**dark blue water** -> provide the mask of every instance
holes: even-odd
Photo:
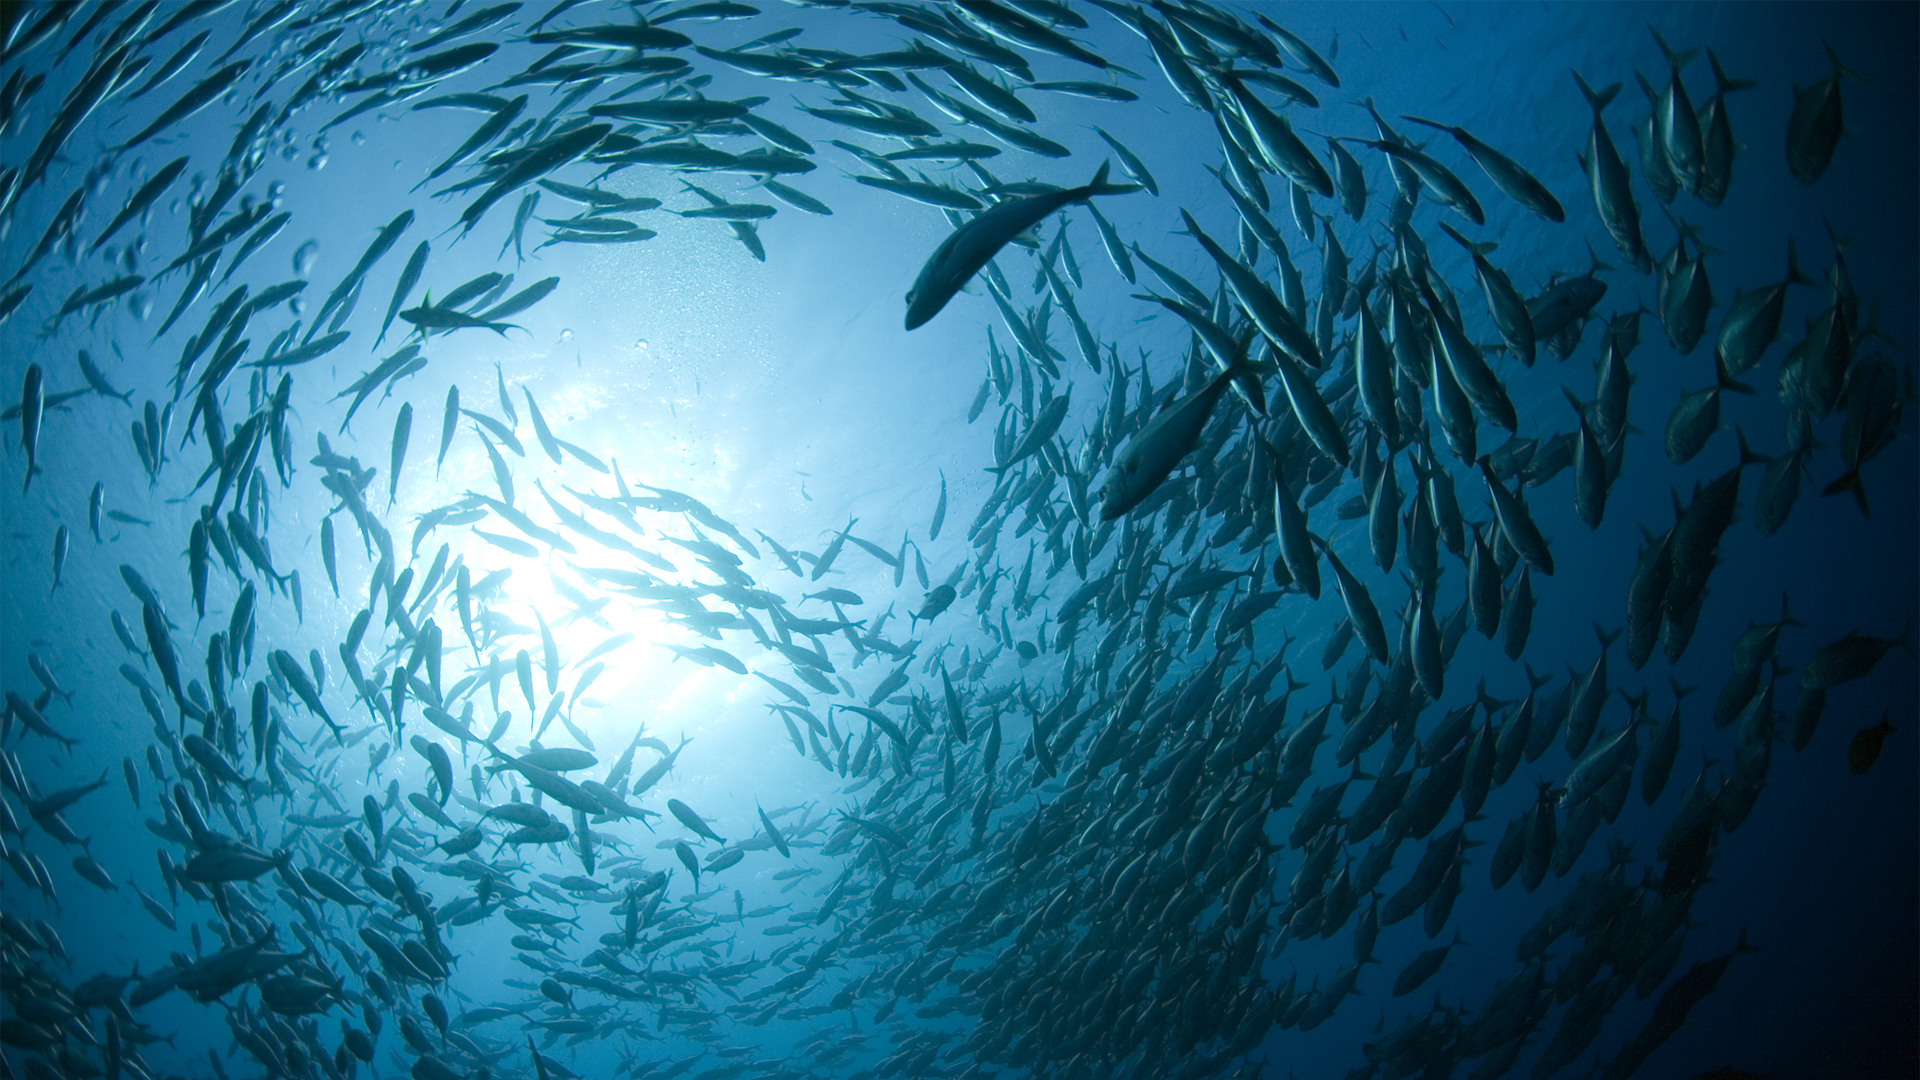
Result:
[[[57,900],[0,871],[0,911],[58,933],[66,959],[8,946],[9,960],[71,987],[100,972],[154,971],[214,951],[216,910],[186,897],[173,905],[154,852],[184,862],[143,820],[161,821],[147,749],[158,745],[170,788],[183,769],[117,667],[130,662],[165,700],[159,675],[116,639],[110,611],[145,645],[140,605],[121,580],[123,563],[151,582],[175,623],[183,678],[205,682],[208,635],[224,628],[244,580],[261,596],[252,662],[227,691],[239,710],[242,771],[254,776],[247,696],[274,649],[325,657],[325,705],[360,732],[375,723],[340,670],[336,646],[367,601],[378,554],[309,464],[320,436],[378,471],[366,504],[403,550],[426,513],[473,492],[496,497],[495,471],[472,422],[461,427],[442,466],[432,461],[449,385],[465,407],[507,421],[498,386],[511,398],[525,455],[506,454],[519,508],[559,529],[535,486],[617,495],[612,479],[573,456],[551,461],[534,435],[528,393],[557,437],[618,466],[624,480],[689,493],[736,526],[760,551],[743,569],[805,618],[833,612],[802,593],[841,587],[873,618],[892,605],[886,637],[918,646],[913,685],[940,706],[939,662],[954,670],[995,650],[1004,609],[1032,540],[1002,527],[997,565],[1010,572],[981,615],[970,587],[941,622],[903,631],[924,593],[911,559],[936,583],[973,562],[967,527],[995,485],[993,429],[1001,396],[969,423],[992,332],[1000,350],[1010,334],[978,281],[930,324],[902,331],[903,293],[952,225],[935,209],[848,179],[874,170],[828,140],[892,150],[905,143],[832,125],[796,106],[828,106],[828,88],[746,74],[684,49],[713,100],[767,96],[755,111],[805,136],[817,169],[779,178],[833,208],[815,216],[769,197],[743,173],[632,167],[607,177],[605,189],[687,211],[706,205],[687,182],[739,202],[779,208],[758,223],[764,261],[721,221],[634,213],[655,238],[623,245],[541,245],[552,229],[535,220],[521,246],[508,233],[525,188],[504,196],[468,234],[457,223],[475,188],[435,197],[475,173],[466,164],[420,184],[484,117],[471,110],[410,108],[437,95],[530,95],[524,118],[547,116],[563,96],[540,84],[495,88],[547,49],[522,39],[546,5],[528,4],[478,36],[501,46],[473,70],[327,127],[366,95],[353,81],[400,69],[405,46],[480,9],[370,5],[342,23],[301,26],[312,2],[235,54],[255,60],[233,91],[124,154],[113,151],[219,66],[212,62],[266,6],[231,4],[136,50],[153,58],[135,88],[204,29],[205,48],[168,82],[135,101],[123,91],[80,121],[6,217],[0,269],[21,266],[74,192],[86,189],[78,246],[54,244],[18,281],[33,286],[0,328],[0,386],[18,388],[30,363],[45,372],[46,393],[85,387],[75,353],[83,349],[130,405],[92,394],[47,410],[36,455],[41,469],[26,493],[19,426],[6,425],[5,686],[33,700],[30,652],[72,693],[42,710],[71,753],[14,725],[7,741],[21,771],[43,795],[108,771],[107,785],[62,815],[120,888],[84,881],[17,791],[7,798],[25,834],[7,837],[50,869]],[[1604,116],[1633,176],[1647,246],[1656,259],[1674,246],[1628,127],[1650,111],[1634,73],[1664,87],[1671,76],[1647,23],[1678,50],[1701,50],[1681,73],[1696,106],[1713,88],[1705,51],[1754,88],[1727,95],[1739,145],[1725,202],[1715,208],[1682,193],[1672,211],[1698,229],[1715,302],[1705,341],[1679,356],[1653,313],[1642,319],[1633,375],[1630,437],[1602,525],[1591,531],[1574,512],[1571,471],[1525,492],[1557,572],[1541,576],[1525,664],[1559,686],[1623,620],[1642,527],[1664,531],[1675,503],[1736,465],[1736,429],[1762,455],[1787,453],[1787,408],[1775,391],[1786,353],[1832,302],[1825,284],[1841,236],[1844,262],[1910,397],[1920,272],[1912,179],[1920,165],[1912,5],[1258,5],[1331,58],[1339,90],[1287,69],[1322,100],[1291,122],[1324,160],[1324,135],[1373,137],[1364,97],[1467,182],[1487,211],[1482,228],[1422,198],[1411,220],[1480,343],[1498,338],[1465,253],[1436,224],[1494,243],[1489,257],[1529,296],[1599,258],[1608,289],[1571,360],[1496,361],[1519,415],[1518,434],[1542,439],[1575,428],[1560,387],[1591,397],[1605,317],[1658,305],[1655,278],[1633,273],[1602,227],[1578,155],[1592,118],[1569,71],[1624,88]],[[1830,693],[1817,733],[1803,751],[1775,745],[1766,785],[1749,818],[1722,837],[1673,973],[1725,954],[1744,933],[1746,952],[1641,1070],[1644,1077],[1733,1069],[1780,1076],[1910,1076],[1920,1070],[1916,666],[1910,648]],[[1799,623],[1780,636],[1778,708],[1788,711],[1813,652],[1850,632],[1898,638],[1919,607],[1920,484],[1911,424],[1863,470],[1872,512],[1821,490],[1843,472],[1844,407],[1814,427],[1815,450],[1785,526],[1763,538],[1753,526],[1759,467],[1745,475],[1692,644],[1676,664],[1659,655],[1634,672],[1617,644],[1601,730],[1616,732],[1628,716],[1623,694],[1672,711],[1676,681],[1685,697],[1682,748],[1665,793],[1646,806],[1637,782],[1618,821],[1598,829],[1572,873],[1491,890],[1486,870],[1506,823],[1533,804],[1534,781],[1562,782],[1573,764],[1560,744],[1496,789],[1483,807],[1451,924],[1436,943],[1412,920],[1385,929],[1359,990],[1313,1031],[1272,1030],[1248,1060],[1263,1076],[1339,1077],[1367,1063],[1361,1047],[1434,1004],[1474,1011],[1493,985],[1517,972],[1514,944],[1583,875],[1606,868],[1610,843],[1632,845],[1629,882],[1658,871],[1655,846],[1700,770],[1715,784],[1734,764],[1734,731],[1710,724],[1739,634],[1778,617],[1784,592]],[[756,835],[756,803],[821,844],[869,789],[799,756],[755,677],[677,659],[667,645],[731,649],[756,670],[796,683],[792,663],[739,628],[707,639],[593,576],[594,569],[648,567],[574,533],[578,554],[523,557],[444,525],[418,545],[416,582],[443,542],[480,578],[512,571],[490,606],[509,624],[484,652],[468,648],[450,590],[434,603],[446,637],[443,679],[480,675],[478,715],[515,714],[501,747],[518,753],[550,699],[535,614],[552,626],[565,694],[581,675],[574,661],[616,633],[633,632],[569,713],[602,762],[594,777],[639,733],[691,741],[675,770],[634,803],[685,801],[730,841]],[[173,370],[223,296],[307,281],[298,310],[282,305],[253,317],[249,358],[311,319],[377,233],[404,208],[415,222],[366,277],[345,345],[290,372],[291,480],[283,486],[263,447],[259,522],[279,572],[298,571],[301,604],[216,561],[198,619],[183,552],[207,490],[205,436],[188,433],[192,393],[177,400],[151,483],[128,436],[143,404],[174,401]],[[773,1019],[726,1011],[799,960],[691,997],[636,1004],[574,989],[578,1004],[631,1023],[578,1046],[541,1051],[583,1077],[698,1057],[688,1075],[855,1075],[873,1069],[913,1030],[962,1032],[977,1022],[963,1009],[915,1016],[952,986],[876,1020],[888,996],[861,995],[852,1009],[826,1007],[853,982],[918,956],[937,922],[860,956],[845,952]],[[1089,5],[1087,47],[1140,75],[1128,103],[1022,90],[1064,160],[1009,150],[983,163],[998,179],[1081,185],[1111,155],[1095,124],[1137,151],[1159,194],[1099,199],[1099,209],[1128,240],[1212,293],[1218,276],[1179,211],[1234,248],[1236,211],[1205,166],[1221,166],[1219,134],[1205,115],[1181,103],[1138,35]],[[274,700],[306,774],[237,817],[263,849],[292,848],[300,866],[327,861],[320,838],[284,815],[349,812],[396,780],[403,797],[430,789],[414,734],[443,742],[472,797],[466,766],[481,757],[423,722],[410,703],[404,736],[381,729],[345,750],[297,702]],[[871,841],[850,853],[756,851],[703,883],[691,915],[714,924],[661,965],[689,971],[767,956],[802,942],[799,958],[876,915],[858,898],[825,924],[767,936],[789,913],[734,919],[740,908],[817,909],[846,866],[872,880]],[[213,188],[239,125],[263,102],[276,112],[333,56],[357,41],[366,51],[263,137],[264,156],[227,211],[264,199],[290,214],[287,225],[157,338],[187,271],[159,272],[185,250],[194,202]],[[1675,467],[1660,440],[1681,393],[1712,385],[1711,347],[1729,302],[1783,278],[1788,241],[1819,286],[1790,289],[1780,334],[1702,453]],[[1160,390],[1185,377],[1186,327],[1150,303],[1107,260],[1091,215],[1073,206],[1037,231],[1049,245],[1064,220],[1088,326]],[[511,291],[557,276],[552,296],[505,320],[516,328],[411,338],[400,320],[374,345],[406,258],[423,240],[432,250],[408,308],[487,272],[513,273]],[[225,1013],[175,992],[134,1010],[154,1076],[260,1075]],[[671,24],[711,49],[741,46],[789,26],[793,45],[870,54],[911,37],[899,23],[850,11],[763,4],[752,19]],[[46,76],[0,137],[0,164],[19,168],[123,13],[120,7],[58,61],[91,6],[0,70]],[[446,931],[459,963],[437,992],[461,1010],[535,1002],[557,1018],[499,916]],[[1288,642],[1292,673],[1308,687],[1288,723],[1325,701],[1362,649],[1323,673],[1320,652],[1344,613],[1331,584],[1317,602],[1297,593],[1258,619],[1251,653],[1260,661]],[[1822,40],[1859,76],[1842,82],[1846,126],[1830,167],[1812,186],[1796,182],[1783,147],[1797,88],[1832,76]],[[1520,161],[1565,205],[1567,221],[1551,225],[1503,195],[1449,137],[1397,120],[1404,113],[1460,125]],[[1350,478],[1310,512],[1313,527],[1362,575],[1395,635],[1406,564],[1380,572],[1362,522],[1335,511],[1362,491]],[[1527,669],[1470,630],[1446,673],[1446,695],[1421,716],[1422,736],[1480,685],[1501,700],[1523,697]],[[1392,256],[1385,214],[1394,188],[1381,154],[1354,146],[1370,187],[1362,221],[1316,198],[1358,274],[1377,249]],[[1070,657],[1003,648],[969,692],[1017,684],[1057,696],[1068,662],[1084,673],[1108,627],[1082,624]],[[667,909],[694,891],[670,847],[690,835],[671,816],[651,828],[609,821],[597,881],[628,855],[648,871],[674,869]],[[1072,390],[1061,434],[1077,451],[1107,399],[1057,310],[1050,339],[1066,360],[1056,392]],[[1272,984],[1323,985],[1352,958],[1351,926],[1326,941],[1290,942],[1260,972]],[[817,556],[856,517],[853,534],[907,559],[900,574],[852,544],[822,581],[790,579],[760,535]],[[1035,555],[1034,606],[1005,616],[1013,637],[1054,642],[1052,615],[1082,581],[1071,563],[1045,579],[1048,551]],[[1628,993],[1561,1076],[1605,1066],[1653,1015],[1654,1001]],[[343,425],[338,394],[411,339],[427,362]],[[715,580],[668,538],[692,539],[680,515],[647,512],[623,535],[676,565],[673,584]],[[582,926],[557,957],[575,969],[616,924],[616,907],[526,900]],[[191,162],[150,213],[88,251],[128,195],[167,161]],[[534,1075],[517,1018],[472,1028],[495,1074]],[[1322,247],[1302,234],[1270,173],[1271,213],[1316,301],[1322,295]],[[354,996],[369,993],[345,957],[361,918],[329,906],[323,962]],[[1392,979],[1419,952],[1446,941],[1456,928],[1464,945],[1429,984],[1392,998]],[[821,639],[862,702],[897,661]],[[388,1017],[371,1071],[394,1076],[415,1066],[396,1028],[411,1007],[373,1006]],[[1007,784],[995,830],[1018,830],[1059,785]],[[565,846],[526,848],[514,885],[584,871]],[[911,90],[860,92],[939,122],[947,138],[989,143]],[[130,273],[149,279],[120,300],[56,318],[65,297]],[[252,396],[243,367],[222,388],[222,414],[236,428],[278,382],[277,369]],[[296,922],[270,873],[251,897],[289,952]],[[1038,305],[1034,256],[1009,247],[998,261],[1020,305]],[[1860,730],[1889,719],[1885,753],[1864,776],[1848,771],[1848,746]],[[1447,456],[1465,517],[1485,521],[1489,494],[1473,470]],[[534,662],[535,703],[508,670],[496,700],[485,684],[487,655]],[[1091,66],[1028,51],[1035,80],[1104,80]],[[390,437],[403,403],[412,409],[411,441],[390,507]],[[406,862],[439,906],[473,892],[469,882]],[[334,25],[321,57],[262,90],[264,76]],[[317,1041],[329,1056],[344,1018],[364,1029],[358,1000],[319,1017]],[[1437,611],[1464,599],[1464,567],[1444,553]],[[1556,1004],[1509,1075],[1531,1067],[1561,1025]],[[103,1053],[74,1030],[68,1075],[94,1075]],[[401,803],[384,811],[431,843],[451,835]],[[319,532],[330,513],[338,552],[338,599],[321,564]],[[1025,708],[1009,706],[1004,771],[1032,725]],[[15,1074],[46,1075],[54,1053],[5,1050]],[[586,5],[552,26],[621,22],[623,9]],[[977,888],[996,874],[960,857],[945,880]],[[88,492],[129,518],[88,531]],[[1208,553],[1170,538],[1163,556],[1176,573]],[[139,904],[127,879],[176,913],[169,932]],[[1271,540],[1259,554],[1215,548],[1232,569],[1278,558]],[[1347,775],[1324,750],[1304,793]],[[536,218],[562,220],[579,207],[543,191]],[[1405,842],[1383,900],[1418,859],[1423,843]],[[55,531],[71,538],[58,590],[51,587]],[[929,177],[980,186],[948,161],[924,164]],[[1003,957],[1011,939],[972,950],[962,969]],[[1299,855],[1275,856],[1275,892],[1284,895]],[[817,1041],[870,1036],[826,1062]],[[588,185],[598,170],[574,163],[553,177]],[[120,778],[122,758],[140,773],[138,807]],[[1184,653],[1163,688],[1212,654]],[[1564,936],[1551,950],[1556,972],[1579,944]],[[944,477],[945,527],[928,537]],[[1405,454],[1396,461],[1403,492],[1414,482]],[[557,723],[544,745],[576,745]],[[739,153],[751,134],[714,135]]]

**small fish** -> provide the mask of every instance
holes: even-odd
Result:
[[[220,97],[252,67],[252,60],[244,59],[233,62],[204,78],[139,132],[118,148],[120,154],[140,145],[156,134],[190,117]]]
[[[698,835],[721,843],[725,842],[702,818],[683,802],[677,799],[670,799],[667,804],[669,811],[685,826]]]
[[[1897,730],[1889,722],[1890,713],[1884,712],[1879,725],[1862,729],[1854,737],[1849,746],[1849,767],[1854,776],[1862,774],[1872,767],[1881,754],[1886,736]]]
[[[52,547],[52,585],[49,592],[49,597],[56,591],[61,583],[63,570],[67,559],[69,546],[69,532],[66,525],[62,524],[57,527]]]
[[[129,197],[126,203],[92,245],[89,251],[97,251],[129,221],[138,216],[155,203],[162,194],[184,173],[190,158],[183,156],[167,163],[159,169]]]
[[[38,443],[45,402],[42,371],[37,363],[29,363],[24,374],[19,409],[19,416],[21,428],[21,444],[25,451],[27,459],[27,468],[22,490],[24,495],[30,486],[33,476],[38,470],[37,463]]]

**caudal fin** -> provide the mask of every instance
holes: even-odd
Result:
[[[1735,379],[1725,364],[1724,356],[1716,348],[1714,359],[1717,385],[1721,390],[1741,393],[1750,395],[1755,392],[1750,385]]]
[[[1870,507],[1860,468],[1856,466],[1845,473],[1821,491],[1823,496],[1832,496],[1847,491],[1852,492],[1864,516],[1871,517]]]
[[[1710,46],[1707,53],[1715,79],[1717,92],[1722,95],[1737,91],[1753,88],[1759,84],[1755,80],[1735,79],[1728,77]]]
[[[1597,117],[1600,113],[1617,95],[1622,87],[1622,83],[1616,82],[1599,92],[1594,91],[1577,69],[1573,69],[1572,73],[1582,92]]]
[[[1138,183],[1109,183],[1110,161],[1103,161],[1092,180],[1085,188],[1087,197],[1105,195],[1127,194],[1144,189]]]

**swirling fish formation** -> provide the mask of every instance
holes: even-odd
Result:
[[[1732,744],[1674,785],[1685,749],[1680,700],[1693,688],[1628,692],[1618,662],[1687,651],[1746,480],[1754,526],[1773,535],[1795,507],[1803,474],[1836,475],[1826,493],[1851,493],[1865,512],[1876,458],[1899,436],[1913,371],[1888,357],[1835,237],[1825,274],[1809,276],[1789,242],[1779,281],[1719,303],[1701,230],[1676,220],[1664,255],[1649,249],[1633,168],[1662,204],[1726,198],[1736,160],[1730,96],[1751,88],[1710,57],[1713,93],[1696,106],[1682,73],[1692,54],[1660,45],[1667,69],[1623,158],[1606,114],[1621,84],[1595,89],[1572,212],[1520,162],[1461,127],[1366,104],[1371,135],[1307,139],[1293,125],[1342,82],[1324,54],[1268,17],[1200,2],[854,2],[818,17],[886,26],[905,40],[893,51],[850,55],[737,2],[513,4],[431,11],[387,0],[9,4],[0,50],[0,207],[15,268],[2,291],[25,495],[77,506],[75,478],[126,446],[85,446],[79,416],[122,410],[147,482],[144,518],[100,481],[87,488],[86,534],[48,514],[9,511],[53,549],[51,591],[90,627],[112,626],[126,685],[67,687],[37,650],[6,694],[1,1023],[8,1076],[137,1078],[199,1070],[159,1041],[152,1010],[175,993],[219,1011],[240,1055],[272,1077],[626,1078],[1287,1075],[1290,1040],[1327,1022],[1363,988],[1389,1001],[1414,993],[1462,946],[1454,907],[1472,880],[1547,892],[1509,973],[1473,999],[1412,1007],[1363,1046],[1350,1076],[1560,1075],[1587,1054],[1608,1080],[1630,1076],[1750,946],[1744,935],[1681,967],[1715,853],[1750,815],[1775,763],[1775,743],[1809,746],[1830,691],[1913,649],[1898,626],[1851,630],[1807,652],[1784,686],[1785,606],[1734,643],[1711,711]],[[975,417],[1000,404],[990,492],[956,548],[940,502],[896,550],[857,536],[851,520],[815,554],[745,530],[692,494],[628,481],[500,375],[496,412],[456,384],[443,403],[433,470],[458,442],[483,447],[497,491],[469,493],[414,516],[410,534],[392,513],[405,483],[428,483],[413,434],[415,379],[465,331],[516,332],[560,278],[516,282],[524,257],[549,245],[637,245],[663,231],[724,225],[756,260],[781,209],[834,212],[800,179],[817,167],[817,140],[850,155],[859,184],[939,209],[954,229],[907,290],[906,328],[928,324],[977,278],[1006,336],[992,337]],[[657,799],[686,746],[635,732],[610,768],[573,714],[635,631],[610,632],[645,602],[675,624],[675,654],[764,692],[801,758],[850,783],[836,811],[809,804],[733,817]],[[1528,649],[1537,594],[1565,563],[1534,515],[1601,528],[1631,440],[1632,379],[1644,308],[1602,313],[1610,275],[1650,275],[1656,319],[1674,350],[1712,344],[1713,383],[1684,396],[1663,430],[1675,466],[1707,453],[1738,452],[1712,480],[1653,523],[1618,612],[1565,678],[1535,676]],[[311,242],[294,256],[295,277],[263,285],[264,256],[301,211],[267,177],[355,117],[477,122],[341,279],[320,290]],[[1215,174],[1232,216],[1130,244],[1100,208],[1160,194],[1148,165],[1105,129],[1069,185],[999,179],[994,158],[1067,158],[1040,116],[1061,96],[1124,103],[1155,93],[1219,133]],[[88,779],[109,717],[152,723],[143,765],[126,758],[123,775],[155,838],[160,884],[105,864],[62,815],[109,784]],[[1192,332],[1186,351],[1130,365],[1085,317],[1067,219],[1089,221],[1114,271]],[[1598,259],[1533,296],[1465,233],[1505,200],[1557,227],[1605,233],[1624,269]],[[33,905],[57,913],[73,876],[191,943],[143,949],[144,964],[76,979],[59,932]],[[1725,393],[1750,394],[1780,338],[1790,297],[1815,298],[1806,332],[1777,365],[1786,449],[1765,457],[1719,421]],[[1785,155],[1792,177],[1813,186],[1835,157],[1848,71],[1795,91]],[[1595,371],[1591,401],[1570,393],[1563,432],[1522,437],[1515,391],[1545,350]],[[946,633],[941,647],[887,637],[861,596],[821,581],[866,557],[922,588],[907,635]],[[399,396],[382,503],[346,431],[357,412]],[[1263,616],[1334,627],[1317,659],[1328,672],[1360,648],[1330,694]],[[186,558],[113,565],[103,529],[179,531]],[[508,576],[531,564],[549,569],[571,611],[533,610],[537,627],[515,621]],[[537,981],[462,978],[479,935],[500,931]],[[1501,649],[1512,693],[1447,672],[1474,630]],[[1596,844],[1634,798],[1664,814],[1656,851]],[[1412,919],[1436,943],[1371,976],[1387,928]],[[1113,19],[1143,77],[1083,44],[1093,19]],[[1504,822],[1483,818],[1525,763],[1538,789]],[[611,633],[580,656],[562,656],[555,629],[581,620]],[[1624,1042],[1598,1040],[1630,993],[1653,1008]],[[308,384],[320,358],[372,357],[342,386]],[[1308,283],[1272,212],[1318,247],[1318,284]],[[502,237],[498,270],[444,277],[460,256]],[[1855,772],[1870,769],[1893,726],[1884,720],[1853,739]],[[746,909],[741,888],[812,888],[790,905]],[[621,188],[636,177],[675,177],[689,206]],[[371,744],[364,796],[341,765],[349,748]],[[325,591],[284,553],[316,540]],[[707,96],[716,78],[768,83],[769,95]],[[83,564],[127,591],[61,586]],[[320,507],[317,538],[296,534],[288,507]],[[1197,283],[1171,267],[1193,255],[1218,276]],[[1365,521],[1357,542],[1334,543],[1333,519]],[[183,215],[154,214],[194,174]],[[998,544],[1032,536],[1016,572]],[[555,719],[580,746],[541,745]],[[1053,345],[1050,318],[1065,316],[1071,345]],[[663,829],[657,859],[629,846]]]

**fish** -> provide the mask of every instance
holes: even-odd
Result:
[[[1504,154],[1483,142],[1461,127],[1407,115],[1403,119],[1449,133],[1460,144],[1503,192],[1530,211],[1551,222],[1560,223],[1565,221],[1565,210],[1548,189],[1530,173]]]
[[[376,349],[391,325],[394,319],[424,272],[425,265],[430,253],[430,242],[422,241],[415,249],[404,268],[396,285],[394,294],[382,323],[380,332],[375,341]]]
[[[1537,330],[1526,301],[1514,287],[1506,274],[1486,259],[1481,247],[1468,240],[1446,223],[1440,222],[1441,229],[1468,250],[1474,263],[1477,278],[1486,296],[1495,325],[1510,350],[1527,366],[1531,367],[1536,355]]]
[[[1731,184],[1734,159],[1740,150],[1732,131],[1726,101],[1726,94],[1757,87],[1756,81],[1730,78],[1710,47],[1707,51],[1715,82],[1715,95],[1699,109],[1699,124],[1702,134],[1702,154],[1696,193],[1707,206],[1720,206],[1724,200]]]
[[[96,252],[130,221],[146,212],[171,186],[185,171],[190,158],[183,156],[174,159],[161,166],[137,189],[130,195],[124,205],[95,240],[89,250]]]
[[[911,619],[917,625],[918,621],[935,619],[956,600],[957,594],[951,585],[942,584],[933,588],[927,594],[919,610],[911,614]]]
[[[23,495],[29,490],[32,478],[38,470],[37,462],[39,439],[45,401],[42,370],[37,363],[29,363],[24,373],[19,408],[20,444],[26,453],[27,467],[22,487]]]
[[[403,403],[397,414],[391,443],[389,477],[389,510],[395,502],[400,473],[404,462],[408,444],[412,419],[411,403]]]
[[[198,82],[150,123],[116,149],[120,155],[144,143],[158,133],[189,118],[221,96],[239,80],[252,66],[252,59],[243,59],[227,64]]]
[[[1344,141],[1368,146],[1402,163],[1418,177],[1425,188],[1431,190],[1435,198],[1476,225],[1485,225],[1485,213],[1477,199],[1459,177],[1431,157],[1409,145],[1384,139],[1370,140],[1354,137],[1339,137]]]
[[[1108,184],[1108,165],[1104,162],[1088,185],[1002,202],[955,230],[928,258],[907,294],[906,329],[910,331],[928,322],[1008,241],[1065,206],[1086,201],[1097,196],[1123,194],[1136,190],[1134,185]]]
[[[1895,638],[1880,638],[1861,634],[1856,630],[1817,649],[1804,666],[1801,673],[1802,691],[1819,691],[1866,676],[1888,652],[1897,647],[1913,655],[1910,624]]]
[[[1888,722],[1888,713],[1883,712],[1883,717],[1877,725],[1861,729],[1852,740],[1849,747],[1849,765],[1851,773],[1858,775],[1865,773],[1875,764],[1881,754],[1886,736],[1894,732],[1895,728]]]
[[[1722,321],[1715,343],[1716,362],[1722,365],[1730,376],[1736,377],[1753,368],[1778,338],[1788,287],[1794,285],[1811,286],[1815,283],[1800,271],[1795,245],[1789,237],[1786,276],[1779,284],[1750,291],[1737,291]]]
[[[353,294],[372,267],[398,240],[414,221],[413,210],[404,210],[381,229],[354,267],[330,294],[315,317],[312,326],[316,329]]]
[[[1121,517],[1153,493],[1193,450],[1221,395],[1244,369],[1236,365],[1212,377],[1206,386],[1158,414],[1119,451],[1099,492],[1102,499],[1100,517],[1107,522]],[[1239,354],[1244,362],[1244,340]]]
[[[1844,118],[1840,89],[1843,78],[1859,77],[1845,66],[1831,45],[1822,40],[1832,67],[1832,74],[1804,88],[1795,87],[1793,107],[1786,130],[1786,156],[1791,174],[1801,185],[1811,185],[1820,179],[1830,164],[1844,129]]]
[[[1251,132],[1256,146],[1267,164],[1284,175],[1299,188],[1327,198],[1336,195],[1332,176],[1294,132],[1285,116],[1274,112],[1250,92],[1241,78],[1227,72],[1221,79],[1232,101]]]
[[[702,818],[683,802],[676,799],[670,799],[667,804],[669,811],[688,829],[701,837],[723,843],[723,839],[711,829]]]
[[[1573,75],[1592,110],[1593,118],[1588,147],[1580,159],[1603,224],[1621,252],[1642,273],[1650,271],[1654,262],[1644,246],[1637,207],[1631,192],[1630,176],[1613,143],[1600,114],[1618,93],[1621,84],[1616,83],[1597,93],[1576,70]]]
[[[1001,5],[988,0],[957,0],[958,13],[976,27],[990,35],[1032,49],[1054,54],[1102,69],[1110,67],[1108,61],[1082,47],[1044,23],[1015,8]]]
[[[1481,457],[1479,464],[1490,493],[1503,536],[1526,561],[1531,568],[1549,576],[1554,573],[1554,564],[1549,545],[1533,521],[1523,496],[1510,490],[1493,474],[1488,457]]]

